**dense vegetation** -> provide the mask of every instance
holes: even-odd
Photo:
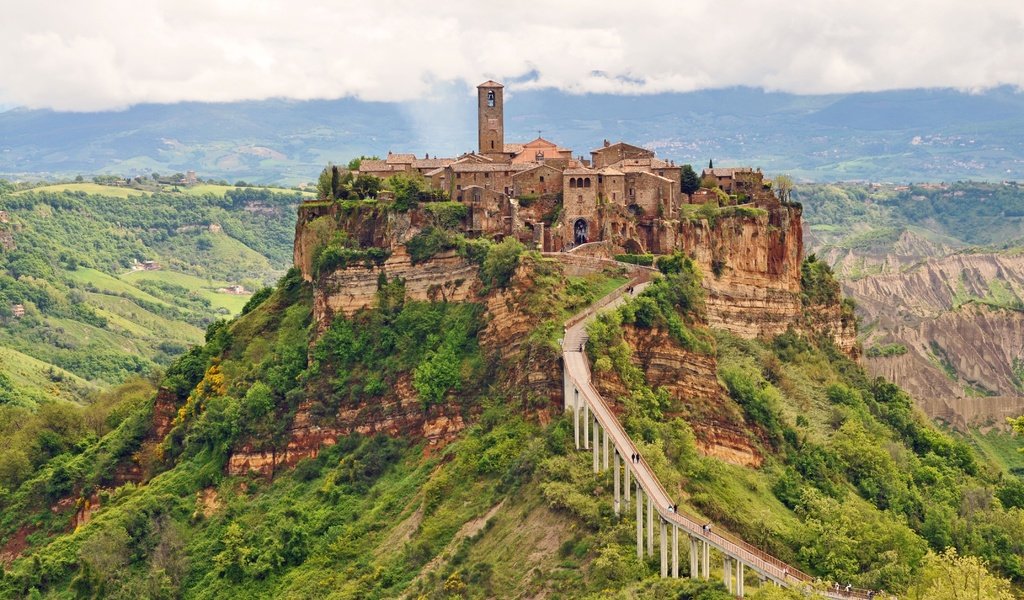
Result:
[[[958,182],[946,185],[880,186],[860,184],[822,184],[797,186],[792,195],[803,205],[806,224],[827,244],[847,249],[871,250],[888,248],[904,230],[909,229],[937,242],[957,245],[1008,247],[1018,245],[1024,236],[1024,190],[1015,182],[1003,183]]]
[[[137,383],[135,398],[89,420],[99,427],[70,424],[55,438],[54,414],[19,438],[26,460],[0,493],[0,531],[5,539],[22,537],[33,553],[4,570],[0,594],[12,598],[36,592],[48,597],[393,597],[400,593],[436,598],[539,594],[726,599],[722,584],[657,580],[657,559],[636,559],[631,519],[614,517],[609,500],[610,473],[592,474],[587,455],[570,453],[572,425],[561,417],[542,425],[527,417],[536,400],[499,385],[477,342],[483,318],[479,304],[407,302],[400,281],[380,280],[377,308],[335,320],[309,354],[311,292],[294,271],[233,321],[209,326],[205,343],[177,359],[160,382],[183,406],[165,440],[149,440],[152,384]],[[699,276],[690,260],[677,255],[658,261],[664,277],[616,312],[597,321],[591,333],[595,372],[617,373],[630,392],[622,401],[626,425],[669,489],[683,484],[690,495],[686,507],[821,575],[892,590],[915,588],[928,595],[948,568],[971,569],[964,558],[939,553],[947,546],[986,559],[991,569],[1019,580],[1024,523],[1019,485],[998,481],[967,447],[928,425],[896,387],[872,380],[826,342],[786,335],[769,344],[713,334],[702,327]],[[283,450],[288,426],[305,397],[315,419],[388,397],[406,381],[426,408],[443,405],[476,423],[439,453],[401,439],[352,435],[271,478],[223,474],[229,449]],[[620,335],[622,326],[662,329],[682,348],[716,357],[719,374],[767,461],[761,469],[745,469],[700,456],[692,428],[670,395],[648,386]],[[516,253],[532,272],[526,303],[542,317],[569,314],[622,280],[565,281],[541,259]],[[78,506],[95,493],[103,508],[85,526],[62,536]],[[140,463],[148,483],[119,485],[123,463]],[[981,571],[985,587],[1005,585]],[[765,589],[762,598],[787,596]]]
[[[159,191],[153,193],[93,184],[71,184],[92,186],[105,195],[71,191],[53,191],[55,187],[16,190],[10,185],[0,196],[0,208],[7,222],[0,224],[0,237],[12,241],[0,249],[0,346],[5,349],[0,371],[12,386],[3,403],[29,406],[54,398],[81,400],[97,384],[117,383],[166,365],[191,344],[201,341],[203,330],[215,320],[239,312],[249,296],[218,293],[219,288],[241,283],[251,292],[278,277],[290,264],[296,193],[257,188],[235,188],[207,185],[179,192]],[[160,270],[141,270],[144,261],[156,261]]]
[[[666,327],[654,319],[642,318],[660,291],[657,285],[612,314],[603,316],[590,327],[594,370],[614,375],[627,387],[628,395],[616,399],[623,407],[624,423],[669,490],[681,485],[687,492],[689,512],[721,523],[823,579],[900,592],[913,588],[919,592],[946,585],[927,573],[937,561],[955,562],[951,556],[938,556],[949,548],[982,558],[995,572],[1020,584],[1024,579],[1024,512],[1017,498],[1020,480],[1006,480],[995,466],[982,463],[967,444],[935,429],[899,388],[880,379],[873,380],[825,339],[811,340],[790,332],[769,343],[743,340],[715,331],[714,349],[720,378],[729,392],[728,402],[742,411],[751,444],[766,458],[760,470],[743,469],[697,455],[692,428],[683,416],[692,412],[663,389],[650,389],[623,338],[622,327]],[[686,301],[673,304],[693,337],[706,335],[699,325],[700,301],[689,293]],[[836,287],[821,270],[813,280],[823,289]],[[674,333],[671,338],[684,349],[694,349],[693,345]],[[715,410],[727,414],[734,409],[723,407]],[[693,269],[684,264],[683,275]]]

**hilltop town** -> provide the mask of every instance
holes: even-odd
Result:
[[[421,176],[429,187],[466,206],[465,234],[494,237],[512,236],[545,251],[560,251],[595,242],[606,242],[623,252],[665,254],[677,247],[678,220],[688,212],[686,208],[713,202],[719,205],[747,205],[769,209],[780,205],[760,171],[749,168],[705,168],[698,179],[690,166],[656,158],[654,151],[621,141],[613,143],[606,140],[586,157],[541,137],[525,143],[506,143],[504,131],[504,85],[491,80],[478,85],[478,150],[457,157],[445,158],[390,152],[385,159],[363,159],[359,164],[357,173],[384,179],[397,175]]]

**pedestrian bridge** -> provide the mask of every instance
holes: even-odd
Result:
[[[565,410],[571,414],[576,449],[592,451],[594,473],[613,469],[614,511],[618,517],[635,503],[637,557],[653,556],[657,537],[660,554],[660,572],[662,577],[679,577],[680,537],[689,561],[689,577],[711,579],[712,551],[722,562],[722,578],[727,589],[737,597],[743,598],[747,574],[752,574],[760,585],[775,585],[803,589],[827,598],[842,599],[871,599],[877,597],[870,591],[826,584],[707,522],[672,509],[675,504],[622,426],[614,413],[592,384],[591,373],[584,349],[587,341],[586,326],[601,310],[614,308],[647,286],[653,273],[650,269],[638,269],[630,282],[567,321],[563,340],[564,388]]]

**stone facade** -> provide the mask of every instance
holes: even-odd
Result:
[[[478,87],[478,150],[455,158],[419,158],[411,154],[390,153],[385,160],[363,160],[359,173],[385,177],[401,173],[422,176],[429,187],[446,192],[452,200],[466,204],[471,216],[466,225],[466,234],[498,238],[510,236],[532,243],[535,239],[546,251],[558,251],[597,241],[608,242],[614,250],[629,252],[663,252],[675,250],[672,232],[679,230],[678,220],[684,217],[683,205],[716,202],[723,204],[750,203],[753,207],[771,209],[779,205],[760,173],[749,168],[708,168],[702,173],[706,182],[716,184],[721,190],[700,190],[689,197],[681,192],[681,166],[655,157],[655,151],[627,143],[604,140],[602,146],[590,152],[590,159],[573,158],[571,150],[541,137],[522,144],[504,142],[504,85],[489,80]]]

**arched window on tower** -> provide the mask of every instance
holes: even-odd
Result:
[[[576,188],[576,179],[574,178],[570,178],[569,187],[572,188]]]
[[[588,188],[591,187],[591,179],[588,177],[583,180],[584,186],[584,187]]]
[[[487,107],[494,107],[496,99],[495,98],[495,93],[492,89],[487,92]]]

